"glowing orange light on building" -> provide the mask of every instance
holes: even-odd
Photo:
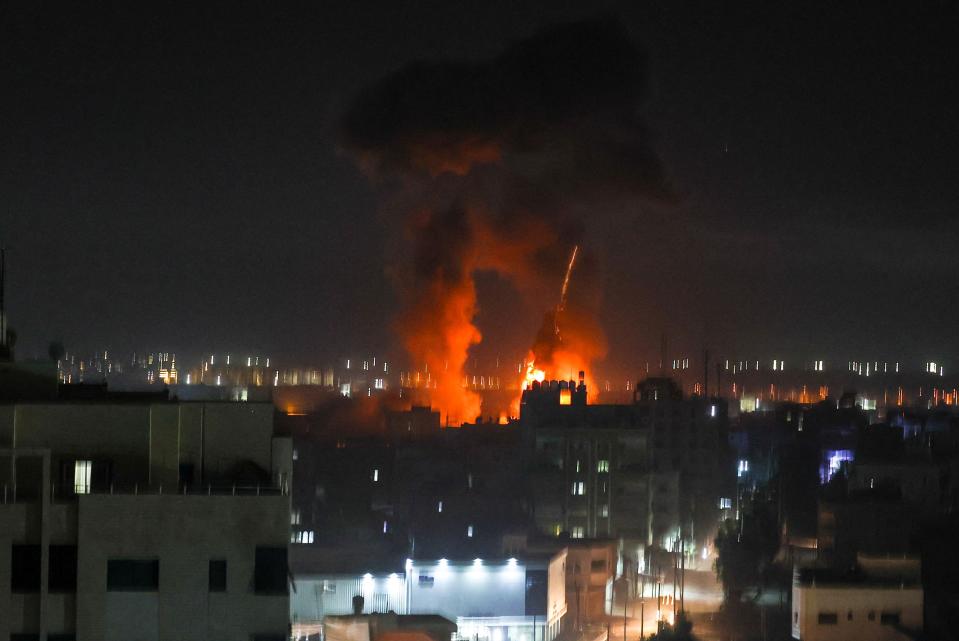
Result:
[[[571,390],[567,389],[560,389],[559,404],[561,405],[571,405]]]

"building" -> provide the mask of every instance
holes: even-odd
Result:
[[[87,399],[0,404],[0,477],[4,486],[0,508],[0,639],[45,639],[92,641],[180,640],[193,639],[278,640],[287,638],[289,605],[286,557],[289,531],[290,440],[274,437],[272,404],[170,402],[164,394],[136,395],[108,394],[100,388]]]
[[[585,384],[565,381],[549,381],[542,384],[536,383],[522,394],[521,423],[528,452],[530,498],[535,526],[541,533],[556,536],[566,532],[572,538],[621,537],[633,540],[639,545],[646,545],[650,538],[650,508],[655,488],[651,487],[649,435],[630,405],[587,405]]]
[[[381,614],[328,616],[324,618],[322,627],[325,641],[448,641],[457,630],[456,624],[437,615],[400,615],[392,614]]]
[[[637,385],[632,404],[589,405],[582,373],[579,381],[551,381],[534,384],[522,394],[521,419],[528,456],[530,495],[536,528],[542,533],[556,535],[566,532],[572,538],[620,538],[626,561],[642,568],[647,547],[673,549],[683,537],[690,567],[701,559],[697,551],[711,544],[722,514],[723,498],[731,500],[735,493],[734,467],[728,445],[726,405],[721,399],[686,398],[671,379],[651,378]]]
[[[484,641],[551,641],[561,632],[566,611],[566,550],[562,549],[547,559],[469,559],[407,560],[403,567],[364,572],[324,572],[310,567],[309,559],[301,553],[294,554],[293,571],[296,590],[291,600],[294,636],[308,636],[319,631],[319,624],[332,617],[355,613],[355,596],[363,597],[361,614],[438,615],[457,624],[459,638]]]
[[[923,628],[923,590],[920,580],[920,563],[917,559],[868,557],[860,555],[856,569],[844,572],[815,568],[797,568],[794,574],[792,605],[792,638],[804,641],[896,641],[917,638]]]

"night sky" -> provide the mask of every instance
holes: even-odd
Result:
[[[414,60],[484,60],[548,26],[599,16],[617,19],[647,52],[649,80],[644,115],[677,203],[625,202],[586,225],[586,241],[601,263],[602,321],[611,345],[607,368],[620,370],[657,354],[663,331],[676,349],[698,350],[706,343],[721,353],[754,358],[881,358],[952,363],[959,344],[959,233],[954,222],[959,201],[959,72],[953,3],[774,3],[748,3],[527,3],[381,3],[194,3],[150,13],[137,3],[80,7],[65,3],[4,3],[0,29],[0,240],[8,246],[8,318],[19,334],[18,356],[42,355],[54,337],[74,349],[260,352],[285,362],[318,363],[349,352],[398,350],[390,329],[398,305],[388,273],[404,247],[372,184],[338,144],[342,116],[359,91]],[[530,343],[549,300],[519,296],[504,280],[488,274],[479,279],[479,325],[486,337],[481,355],[519,355]]]

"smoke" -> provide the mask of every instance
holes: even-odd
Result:
[[[480,412],[479,397],[462,389],[463,370],[470,347],[482,339],[473,321],[477,308],[474,274],[489,269],[513,281],[521,289],[554,282],[558,289],[571,248],[582,241],[584,228],[612,202],[638,198],[669,200],[671,191],[639,110],[646,87],[646,58],[618,21],[596,20],[558,26],[519,42],[489,61],[417,62],[404,67],[360,92],[342,120],[341,144],[383,189],[387,212],[401,216],[412,244],[412,262],[398,273],[404,307],[396,325],[415,363],[428,369],[436,386],[432,398],[452,422],[474,419]],[[564,344],[550,349],[577,350],[576,362],[587,362],[605,353],[605,340],[596,318],[597,288],[588,286],[588,270],[574,278],[566,308],[561,312]],[[573,214],[586,207],[592,212],[584,218]]]

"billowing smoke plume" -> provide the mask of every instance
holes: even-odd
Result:
[[[474,419],[480,412],[479,398],[463,389],[463,372],[469,348],[482,338],[473,321],[477,305],[474,275],[479,270],[494,270],[521,288],[547,282],[559,285],[571,251],[590,222],[571,214],[587,205],[597,216],[610,201],[638,197],[668,199],[670,192],[639,111],[646,82],[646,59],[621,25],[612,21],[590,21],[559,26],[513,45],[494,59],[478,62],[423,62],[410,64],[361,92],[345,115],[341,131],[343,145],[384,189],[388,211],[403,217],[412,243],[412,265],[401,273],[403,309],[397,326],[415,363],[428,367],[437,385],[432,398],[452,422]],[[596,296],[586,296],[581,306],[573,288],[563,316],[563,349],[579,349],[587,360],[603,354],[605,342],[592,308]],[[566,372],[548,372],[549,376],[566,377]]]

